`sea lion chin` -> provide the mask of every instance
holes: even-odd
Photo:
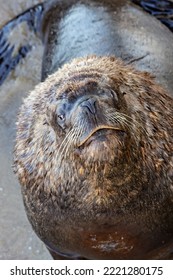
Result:
[[[172,166],[173,162],[172,151],[173,144],[172,119],[173,112],[172,99],[154,80],[148,73],[138,71],[113,57],[90,56],[76,59],[61,68],[36,87],[24,101],[18,117],[14,164],[17,175],[21,184],[24,201],[28,217],[34,229],[38,235],[53,252],[70,258],[125,259],[132,259],[147,258],[147,254],[171,240],[173,230],[172,221],[173,216],[172,183],[173,173]]]

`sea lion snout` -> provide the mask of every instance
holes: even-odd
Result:
[[[77,146],[81,147],[85,145],[89,145],[92,141],[96,140],[101,141],[108,141],[111,134],[119,131],[123,131],[117,123],[110,122],[107,111],[111,110],[116,111],[115,106],[114,108],[113,103],[107,104],[107,101],[103,100],[98,96],[91,95],[83,96],[77,100],[75,105],[71,114],[71,125],[80,127],[81,131],[79,134]],[[105,93],[104,99],[110,99],[110,95],[108,98]]]
[[[92,97],[88,98],[81,103],[82,108],[83,107],[91,113],[94,114],[96,113],[96,99],[95,97]]]

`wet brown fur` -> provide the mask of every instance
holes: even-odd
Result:
[[[65,254],[73,253],[88,258],[116,258],[121,259],[132,258],[147,258],[147,253],[155,249],[170,240],[173,230],[172,222],[173,212],[173,100],[154,80],[150,74],[138,71],[113,57],[101,57],[91,56],[86,58],[76,59],[52,75],[44,82],[39,84],[24,101],[18,117],[14,164],[21,186],[28,217],[34,229],[41,239],[51,248],[55,248]],[[79,154],[72,153],[76,143],[71,140],[72,145],[67,147],[65,156],[63,148],[66,142],[60,147],[66,133],[56,124],[56,105],[63,99],[67,97],[71,101],[79,96],[94,92],[95,89],[116,92],[119,100],[116,109],[126,116],[126,124],[120,123],[127,131],[127,137],[121,141],[121,137],[110,136],[111,141],[106,147],[102,146],[79,149]],[[101,101],[100,108],[104,109]],[[58,156],[62,152],[61,158]]]

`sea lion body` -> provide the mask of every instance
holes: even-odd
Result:
[[[45,46],[42,71],[42,81],[50,74],[53,73],[65,63],[69,63],[72,59],[93,54],[98,55],[105,55],[109,56],[113,55],[128,63],[132,62],[136,69],[149,72],[156,77],[157,82],[167,89],[172,95],[173,82],[172,78],[173,72],[172,66],[173,60],[173,53],[172,49],[173,39],[173,34],[162,24],[157,20],[129,1],[125,0],[119,1],[120,0],[109,1],[97,0],[91,1],[87,0],[77,1],[69,0],[71,1],[52,1],[47,9],[48,10],[43,19],[43,34]]]
[[[170,258],[173,228],[173,180],[173,133],[171,129],[173,122],[173,99],[163,88],[156,84],[150,74],[136,70],[127,64],[134,59],[137,69],[150,70],[161,84],[171,93],[172,82],[170,76],[172,69],[170,62],[173,57],[172,49],[168,49],[169,57],[164,53],[162,57],[157,54],[164,48],[161,42],[155,54],[152,49],[158,40],[157,34],[162,34],[167,38],[166,29],[158,23],[158,32],[150,33],[146,26],[150,17],[127,1],[53,1],[43,20],[44,41],[46,45],[44,54],[42,76],[44,81],[32,91],[22,106],[18,118],[14,165],[21,185],[25,205],[28,217],[35,231],[51,251],[56,259],[58,255],[69,258],[106,259],[129,259]],[[121,57],[125,62],[119,60],[112,56]],[[142,43],[140,35],[145,39]],[[155,19],[152,23],[155,27]]]

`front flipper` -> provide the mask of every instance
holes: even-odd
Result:
[[[146,11],[157,18],[159,20],[164,24],[172,31],[173,31],[173,5],[172,1],[166,0],[159,1],[157,0],[133,0],[131,1],[140,6]]]
[[[15,37],[23,39],[20,33],[19,25],[26,24],[29,32],[33,32],[38,35],[40,32],[41,17],[42,17],[44,9],[44,4],[40,4],[26,11],[10,21],[5,25],[4,25],[0,31],[0,86],[2,84],[9,74],[18,64],[23,58],[25,58],[28,53],[32,48],[32,47],[27,39],[23,42],[15,41]],[[21,36],[14,36],[18,31]]]

